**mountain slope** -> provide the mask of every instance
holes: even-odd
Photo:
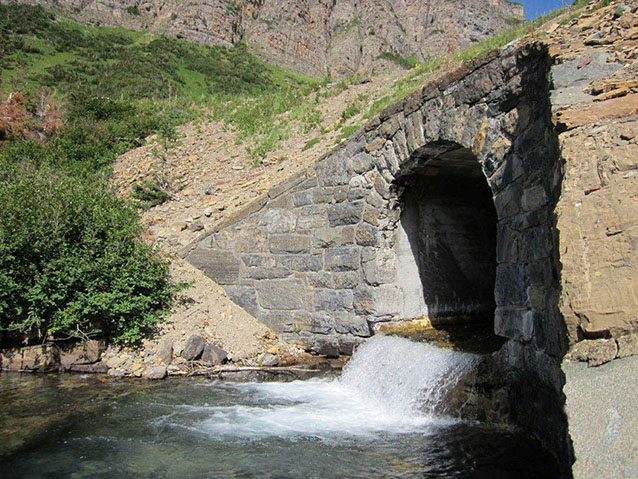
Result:
[[[275,64],[316,76],[339,76],[357,73],[368,73],[374,69],[388,66],[388,60],[404,64],[413,60],[420,61],[467,45],[523,20],[523,6],[505,0],[471,0],[460,2],[445,0],[323,0],[319,1],[271,0],[202,0],[195,2],[180,2],[173,0],[22,0],[16,3],[36,4],[59,10],[83,23],[122,27],[171,35],[199,43],[229,46],[242,42],[263,59]],[[15,3],[15,0],[1,0],[0,3]]]

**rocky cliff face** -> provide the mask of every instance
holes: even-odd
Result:
[[[460,2],[445,0],[240,0],[202,0],[194,2],[180,2],[172,0],[24,0],[19,3],[37,4],[60,10],[81,22],[146,30],[175,36],[200,43],[229,46],[243,41],[262,58],[275,64],[317,76],[337,76],[355,73],[365,73],[388,64],[388,53],[403,58],[413,57],[420,60],[469,44],[521,20],[523,16],[523,7],[507,0],[471,0]]]

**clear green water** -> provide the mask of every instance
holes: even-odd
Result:
[[[455,357],[420,345],[409,348],[400,343],[402,354],[382,357],[372,343],[366,354],[352,360],[342,377],[289,383],[233,384],[193,378],[151,382],[136,380],[109,380],[95,376],[0,374],[0,478],[377,478],[557,478],[553,459],[532,440],[509,431],[439,416],[413,405],[428,403],[443,387],[440,371],[454,371],[472,364],[472,359]],[[411,367],[397,368],[396,361],[405,361]],[[393,344],[376,344],[385,351]]]

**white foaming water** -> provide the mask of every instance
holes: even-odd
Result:
[[[373,437],[380,433],[406,433],[422,431],[452,423],[455,419],[433,415],[434,408],[463,375],[470,371],[476,362],[477,356],[442,349],[397,337],[375,336],[357,350],[339,378],[281,383],[247,383],[234,386],[241,394],[243,404],[222,407],[180,406],[173,413],[160,419],[159,422],[205,434],[212,439],[226,440],[233,439],[246,440],[278,437],[291,439],[309,437],[326,440]]]

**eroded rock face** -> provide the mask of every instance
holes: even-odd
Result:
[[[341,0],[329,1],[263,0],[203,0],[196,2],[183,2],[175,0],[65,0],[25,0],[20,3],[38,4],[63,11],[81,22],[145,30],[170,35],[196,42],[229,47],[243,41],[262,58],[275,64],[317,76],[334,76],[369,72],[375,67],[398,66],[379,57],[390,54],[422,60],[477,41],[523,19],[523,6],[504,0],[472,0],[461,2],[451,2],[447,0]]]

